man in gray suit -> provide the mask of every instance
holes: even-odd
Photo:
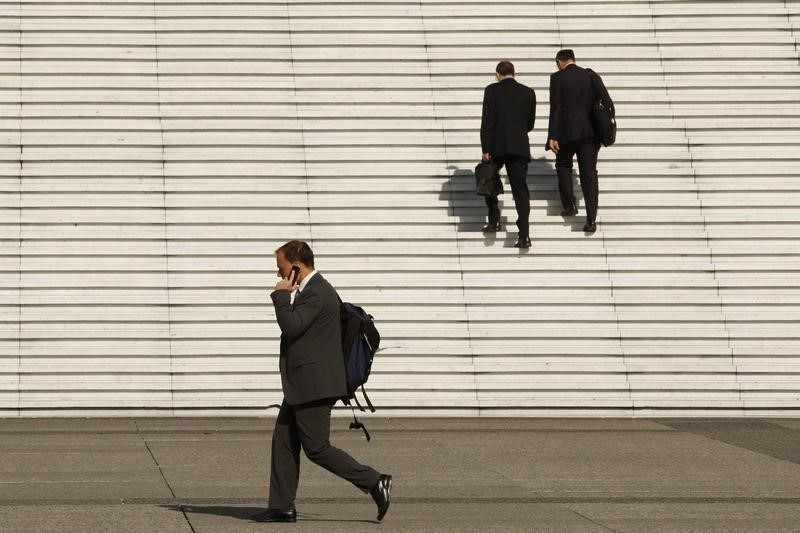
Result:
[[[378,507],[378,521],[382,520],[389,506],[392,478],[358,462],[343,451],[332,446],[329,441],[331,410],[338,399],[346,395],[346,377],[341,343],[340,302],[337,292],[314,268],[314,255],[307,243],[300,241],[290,241],[275,251],[279,280],[271,295],[281,334],[279,365],[284,396],[273,433],[269,501],[269,509],[251,517],[258,522],[296,522],[295,500],[299,477],[300,448],[312,462],[349,481],[364,492],[371,494]]]

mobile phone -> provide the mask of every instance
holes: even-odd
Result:
[[[297,265],[293,265],[292,267],[288,278],[290,282],[294,285],[298,284],[299,282],[298,278],[299,278],[300,269]]]

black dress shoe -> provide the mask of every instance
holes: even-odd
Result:
[[[292,523],[297,521],[296,509],[283,510],[277,509],[268,509],[266,511],[252,515],[251,520],[258,522],[269,522]]]
[[[530,238],[520,238],[515,242],[514,247],[524,249],[530,248],[531,247],[531,243]]]
[[[482,228],[483,233],[490,233],[502,231],[501,223],[500,222],[492,223],[491,222],[487,225]]]
[[[587,233],[593,233],[597,230],[596,223],[594,222],[587,222],[583,227],[583,231]]]
[[[560,215],[563,217],[571,216],[575,216],[578,212],[577,208],[573,206],[572,207],[566,208],[561,211]]]
[[[378,512],[377,519],[379,522],[383,519],[387,512],[390,504],[391,495],[392,477],[384,474],[380,476],[378,483],[371,491],[371,494],[378,508]]]

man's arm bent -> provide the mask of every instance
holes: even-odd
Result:
[[[283,290],[277,290],[271,293],[277,320],[282,333],[286,338],[291,339],[299,337],[307,330],[322,311],[322,300],[316,292],[304,293],[302,298],[298,295],[294,307],[291,303],[291,292]]]

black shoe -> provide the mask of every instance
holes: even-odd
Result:
[[[383,519],[387,512],[390,504],[392,480],[392,476],[383,474],[382,473],[376,486],[371,490],[371,494],[378,508],[378,512],[377,519],[379,522]]]
[[[514,247],[524,249],[530,248],[531,247],[531,243],[530,238],[520,238],[515,242]]]
[[[268,508],[266,511],[252,515],[251,520],[258,522],[293,523],[297,521],[297,514],[295,509],[284,510]]]
[[[482,229],[483,233],[492,233],[502,231],[501,223],[500,222],[492,223],[491,222]]]
[[[594,222],[587,222],[583,227],[583,231],[587,233],[593,233],[597,230],[596,223]]]
[[[560,215],[563,217],[573,216],[577,215],[578,211],[576,207],[574,206],[570,206],[572,207],[565,208],[561,211]]]

